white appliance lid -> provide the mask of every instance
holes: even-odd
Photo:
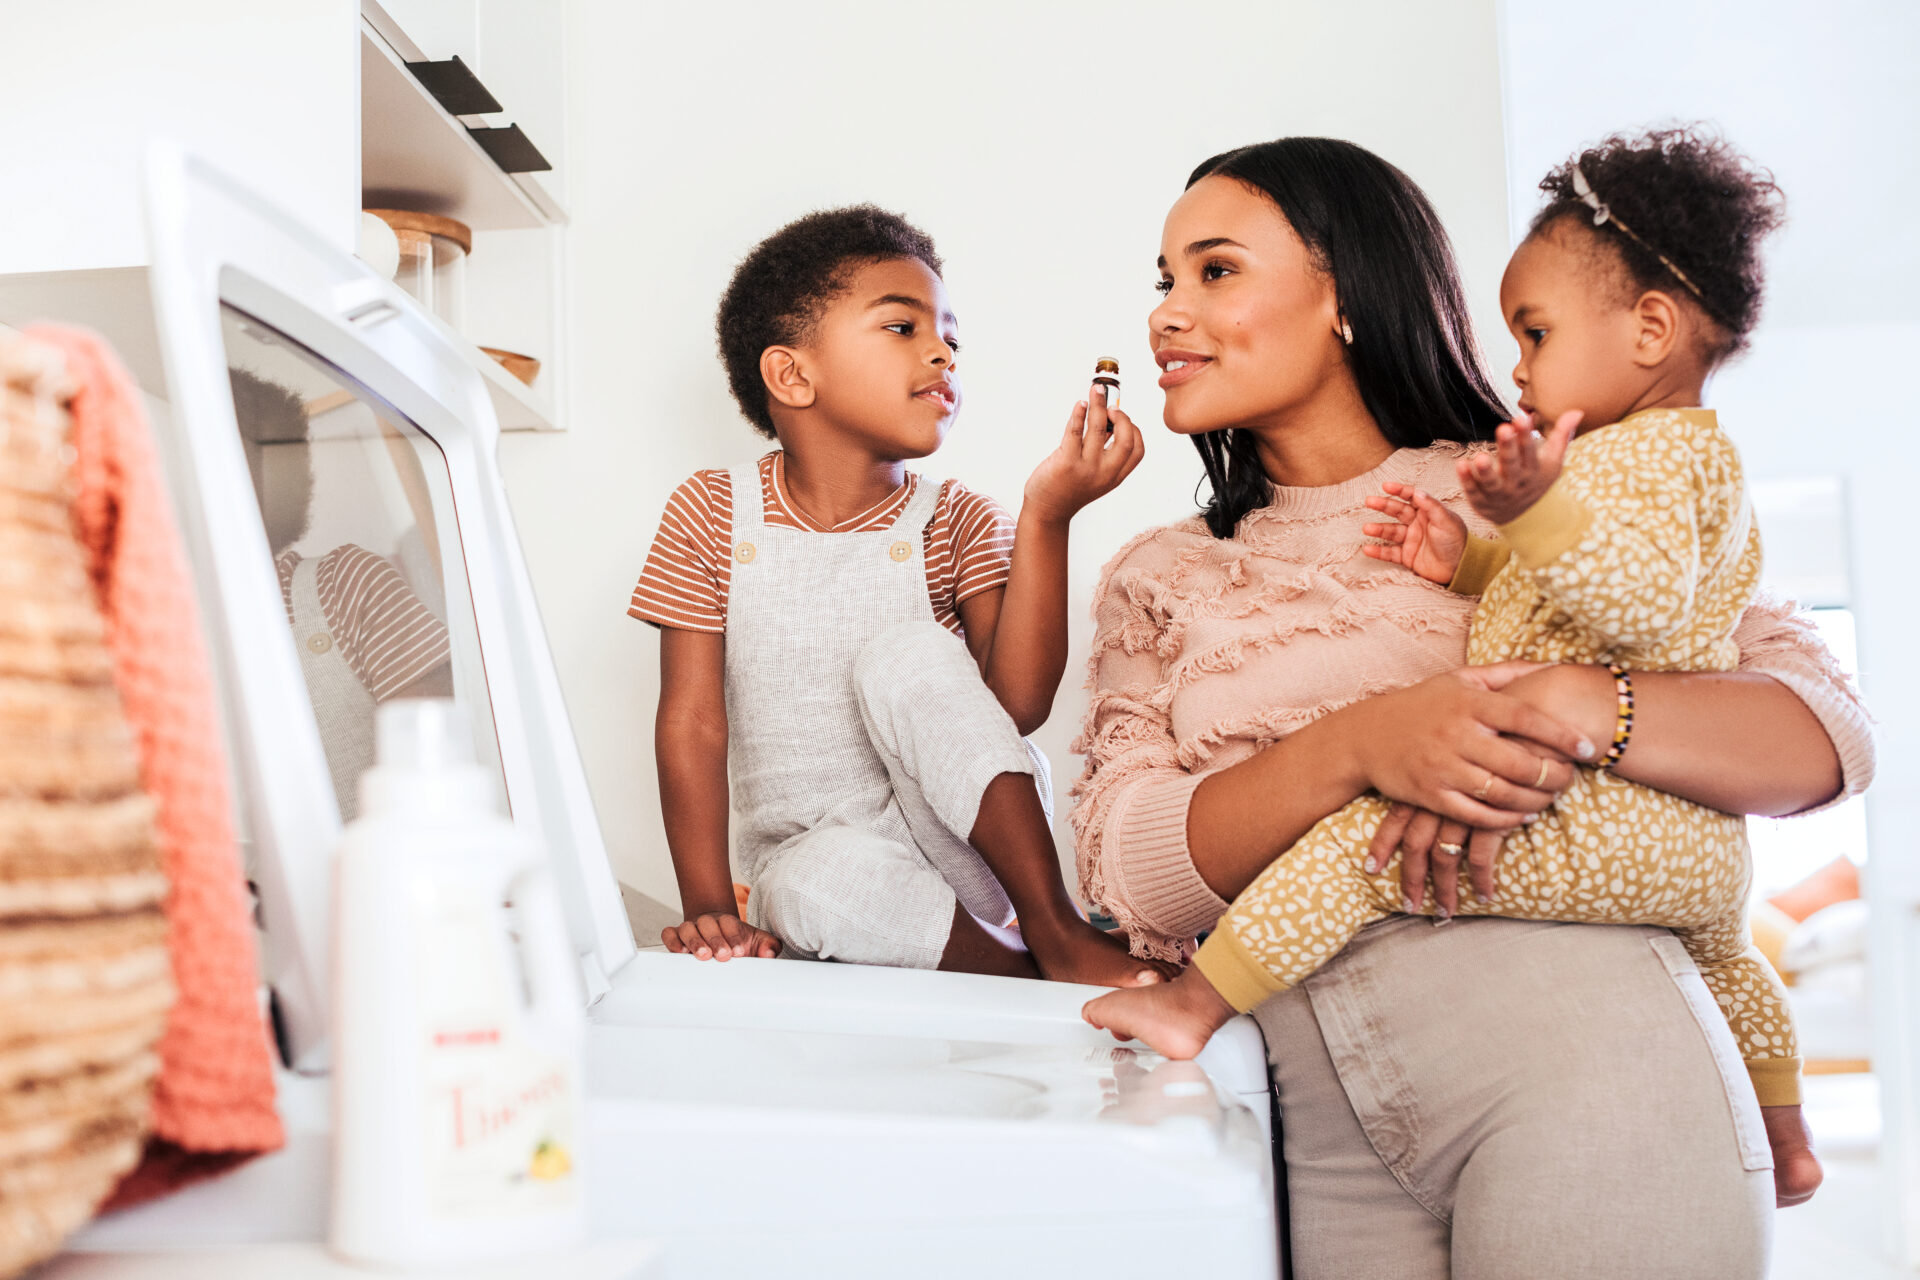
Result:
[[[285,1058],[299,1070],[324,1066],[331,857],[340,829],[340,800],[327,765],[336,736],[323,733],[309,686],[276,573],[263,505],[235,406],[232,373],[243,364],[296,394],[330,381],[343,399],[332,411],[345,426],[322,425],[325,395],[305,401],[309,455],[340,447],[378,469],[382,449],[395,460],[395,480],[366,482],[369,505],[385,487],[416,538],[413,587],[426,608],[444,612],[455,696],[490,724],[505,794],[516,820],[541,838],[549,853],[590,999],[634,952],[632,937],[609,864],[496,463],[498,426],[479,374],[463,358],[461,340],[393,285],[211,166],[165,143],[147,157],[147,204],[152,290],[174,421],[163,442],[220,684],[266,932],[265,963]],[[407,547],[369,548],[408,573]],[[329,507],[349,524],[362,515],[350,502]],[[250,333],[251,355],[235,357],[240,333]],[[256,430],[269,446],[303,446]]]

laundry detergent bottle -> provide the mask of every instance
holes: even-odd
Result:
[[[377,763],[360,778],[360,817],[346,829],[336,863],[333,962],[334,1155],[331,1242],[335,1252],[354,1262],[394,1268],[429,1267],[572,1248],[586,1235],[579,1149],[584,1009],[573,955],[544,854],[501,812],[493,776],[474,761],[467,718],[451,701],[390,701],[378,711]]]

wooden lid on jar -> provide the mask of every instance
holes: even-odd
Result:
[[[396,231],[409,231],[420,232],[448,240],[458,245],[464,254],[470,254],[472,246],[472,231],[466,224],[448,217],[411,211],[374,208],[363,211],[379,218]]]

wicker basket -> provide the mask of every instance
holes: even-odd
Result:
[[[15,1275],[55,1252],[67,1234],[86,1221],[140,1155],[158,1059],[155,1052],[173,997],[161,904],[166,887],[153,842],[151,801],[140,791],[138,751],[122,712],[85,555],[73,532],[65,379],[56,353],[0,330],[0,1278]]]

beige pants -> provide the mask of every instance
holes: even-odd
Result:
[[[1258,1008],[1281,1108],[1295,1280],[1388,1277],[1403,1280],[1571,1280],[1579,1277],[1756,1278],[1766,1275],[1773,1198],[1770,1153],[1737,1048],[1682,945],[1663,929],[1466,918],[1437,930],[1428,920],[1403,917],[1370,927],[1316,975]]]

